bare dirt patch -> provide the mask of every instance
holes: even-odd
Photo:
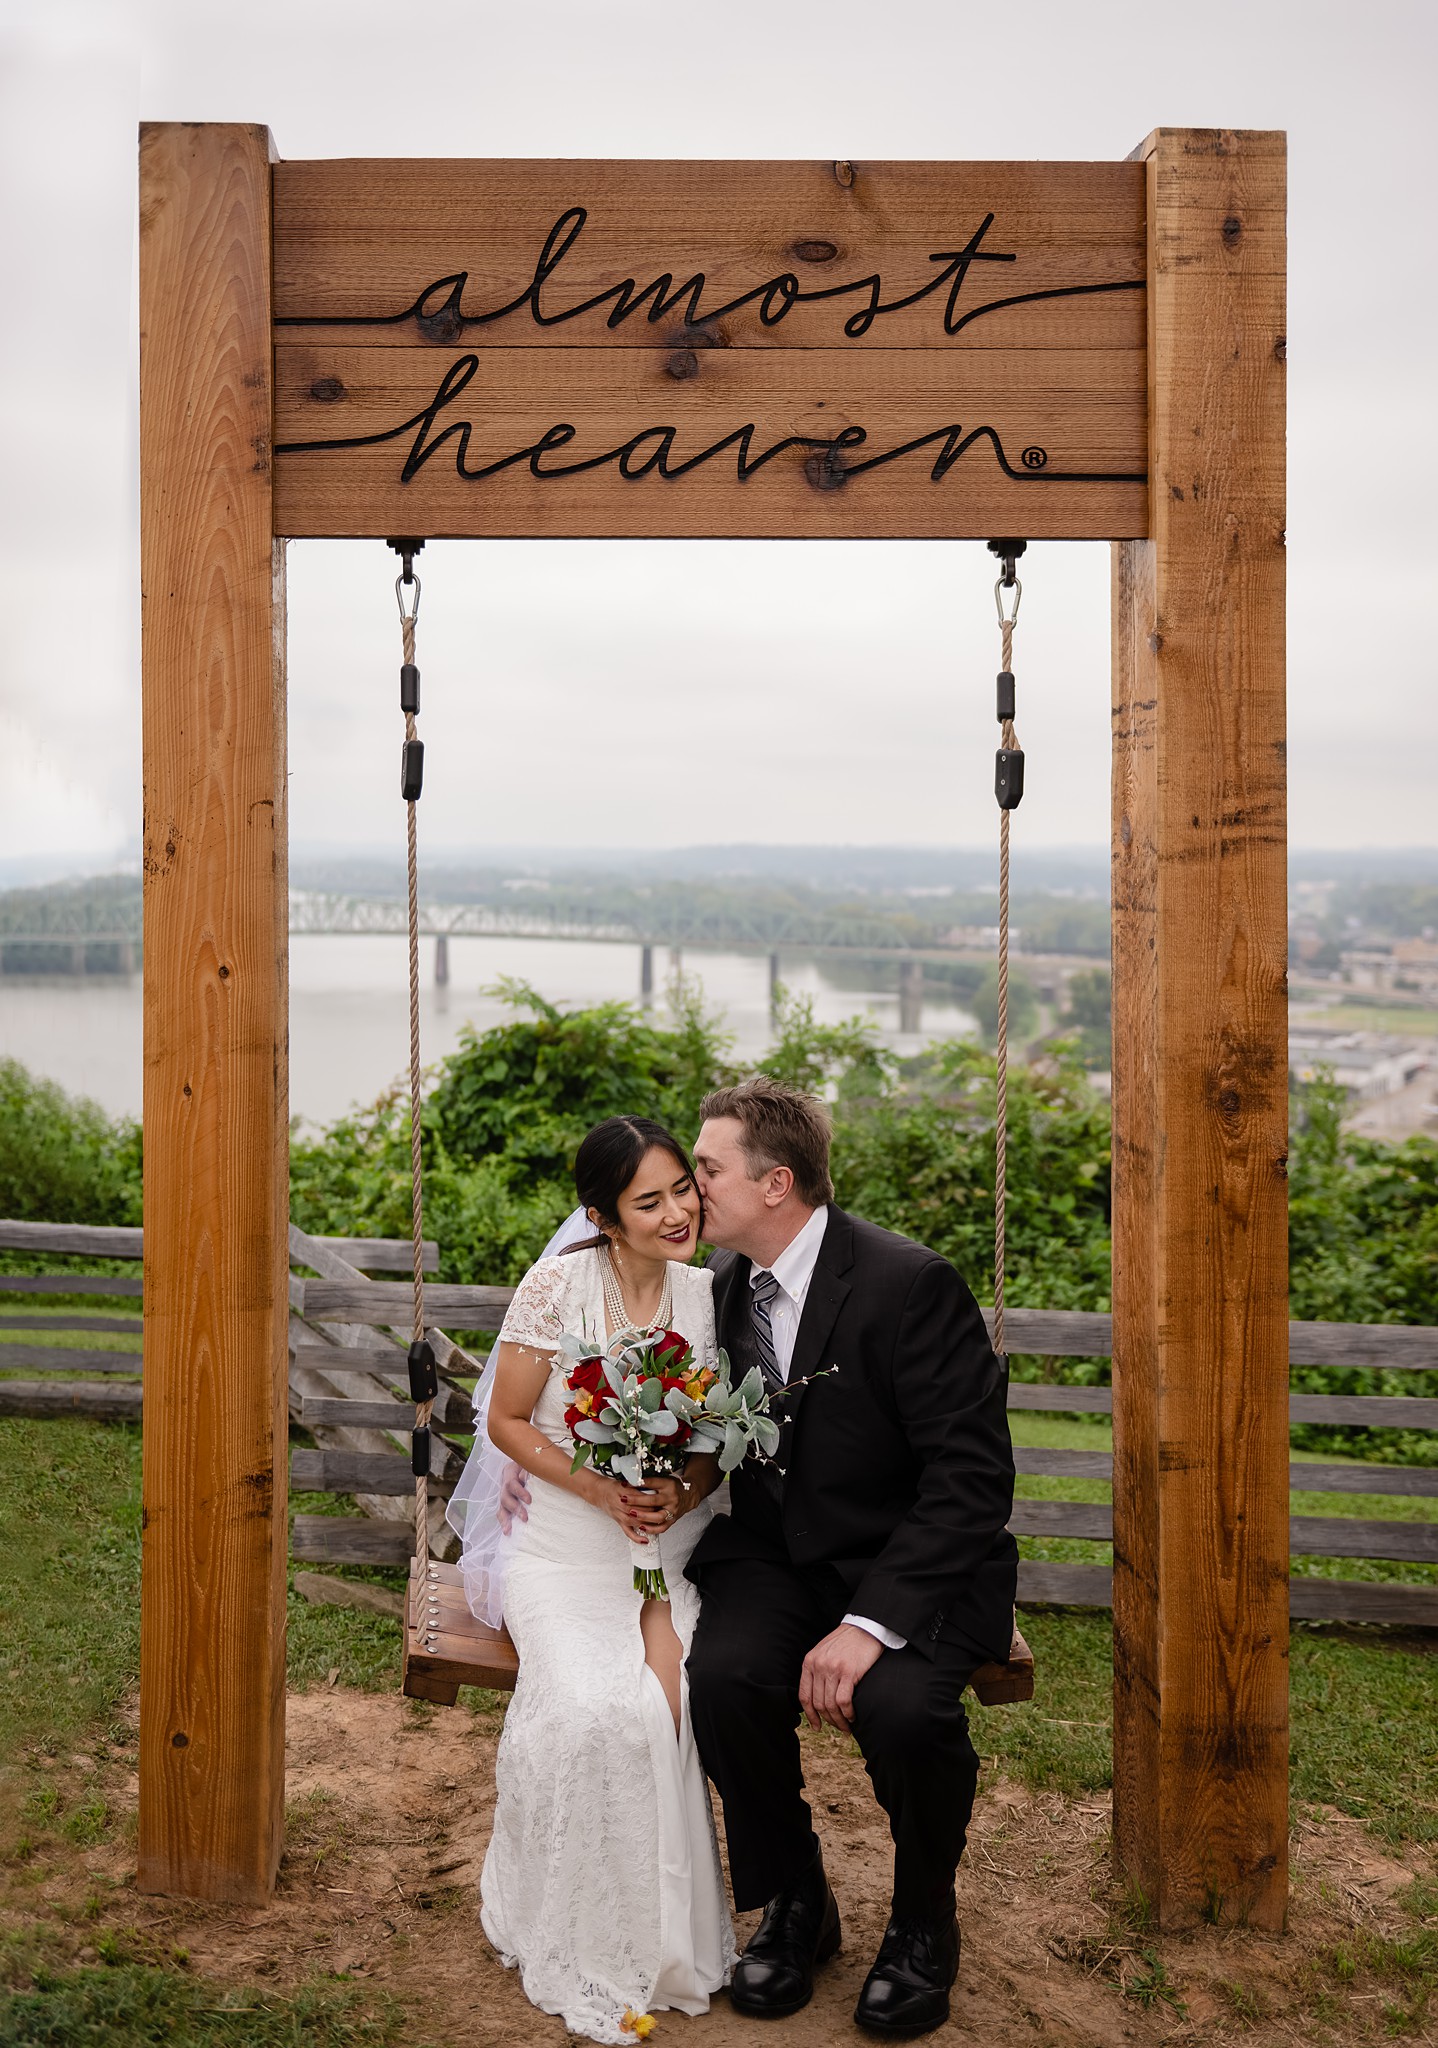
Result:
[[[498,1718],[335,1689],[290,1697],[288,1844],[274,1903],[262,1909],[217,1908],[139,1895],[133,1887],[134,1780],[117,1754],[77,1757],[51,1767],[73,1806],[100,1793],[117,1819],[94,1845],[56,1833],[9,1873],[0,1916],[11,1929],[48,1924],[78,1961],[121,1948],[163,1962],[184,1951],[188,1967],[226,1983],[288,1984],[332,1972],[385,1988],[414,2011],[416,2045],[563,2044],[563,2023],[534,2011],[491,1953],[477,1923],[477,1883],[491,1818]],[[1151,1937],[1126,1913],[1111,1872],[1107,1799],[1069,1800],[999,1781],[984,1788],[959,1886],[965,1957],[952,2020],[936,2039],[1025,2040],[1114,2048],[1121,2044],[1246,2039],[1256,2044],[1378,2040],[1396,2032],[1429,2041],[1422,1993],[1395,1946],[1422,1932],[1405,1892],[1434,1873],[1431,1858],[1387,1853],[1355,1822],[1330,1813],[1307,1813],[1295,1823],[1292,1931],[1282,1939],[1208,1927],[1186,1937]],[[657,2039],[690,2048],[801,2048],[860,2039],[850,2014],[887,1916],[889,1837],[857,1756],[835,1737],[811,1745],[807,1775],[845,1925],[845,1945],[804,2014],[774,2026],[739,2018],[722,1998],[704,2020],[664,2015]]]

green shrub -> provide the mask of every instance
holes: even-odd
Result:
[[[141,1210],[139,1125],[128,1119],[111,1120],[94,1102],[68,1094],[55,1083],[34,1077],[17,1060],[0,1058],[0,1215],[14,1219],[99,1224],[139,1224]]]

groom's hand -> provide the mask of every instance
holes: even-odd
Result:
[[[504,1536],[509,1536],[515,1523],[528,1522],[527,1508],[532,1502],[527,1483],[529,1475],[512,1460],[508,1460],[503,1469],[496,1515]]]
[[[799,1688],[800,1705],[809,1723],[815,1729],[825,1722],[844,1732],[852,1732],[852,1704],[855,1687],[884,1653],[884,1646],[868,1632],[846,1623],[841,1625],[811,1649],[804,1661]]]

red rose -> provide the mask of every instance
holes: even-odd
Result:
[[[567,1384],[574,1391],[583,1390],[596,1395],[605,1383],[602,1364],[598,1357],[580,1361],[568,1375]]]
[[[668,1365],[673,1371],[689,1355],[690,1347],[687,1339],[677,1332],[669,1330],[660,1334],[653,1350],[653,1357],[662,1367]]]

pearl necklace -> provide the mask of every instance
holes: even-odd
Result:
[[[606,1316],[615,1337],[623,1335],[647,1336],[669,1327],[672,1314],[672,1264],[666,1260],[665,1274],[655,1318],[642,1329],[632,1321],[625,1303],[611,1248],[607,1242],[602,1248],[601,1269]]]

